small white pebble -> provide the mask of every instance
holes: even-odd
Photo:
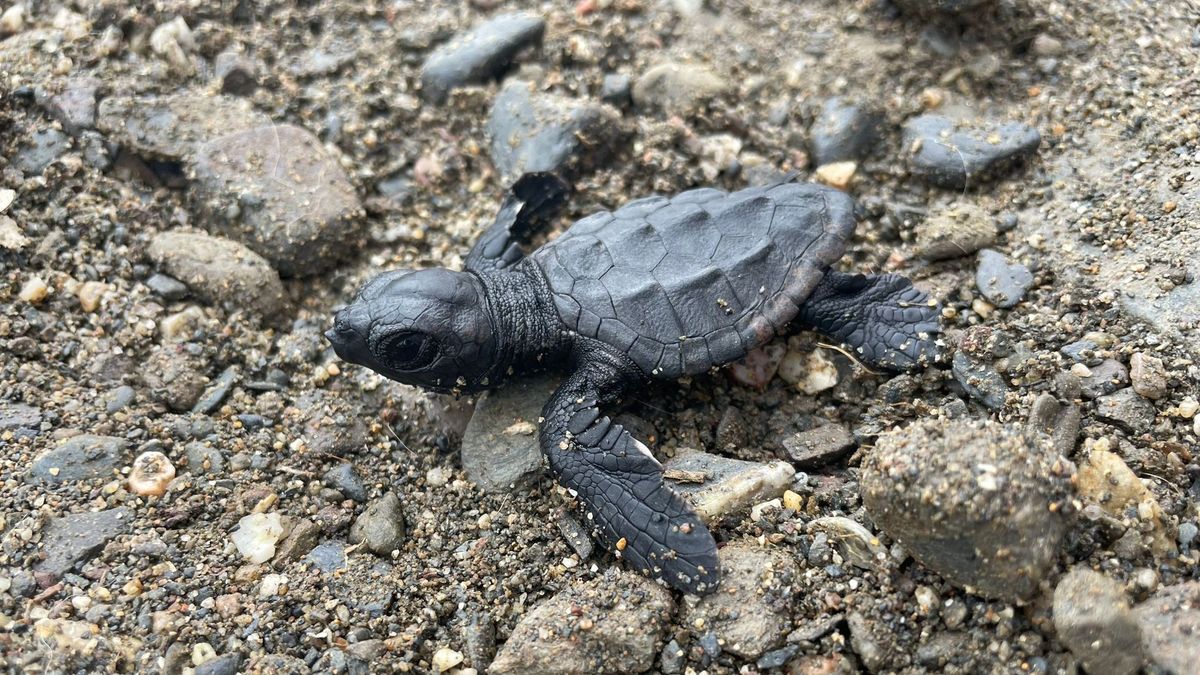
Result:
[[[438,672],[445,672],[458,665],[463,662],[464,658],[463,654],[448,647],[441,647],[434,655],[432,659],[432,666]]]
[[[35,305],[39,304],[48,296],[48,286],[41,278],[35,277],[30,277],[22,287],[19,296],[21,300]]]
[[[244,558],[251,563],[263,563],[270,559],[275,553],[275,546],[281,537],[283,532],[282,522],[278,513],[255,513],[243,517],[239,522],[238,528],[231,535],[233,543]]]
[[[82,284],[79,288],[77,294],[81,307],[85,313],[94,313],[99,307],[104,295],[107,290],[107,285],[101,282],[95,281],[89,281]]]
[[[217,656],[216,652],[212,645],[206,642],[200,642],[193,646],[191,654],[192,665],[198,667],[211,660]]]
[[[160,496],[165,493],[169,484],[176,477],[176,469],[166,455],[157,451],[149,451],[143,453],[136,458],[128,479],[128,488],[132,493],[144,496]]]
[[[426,476],[426,480],[427,484],[433,487],[439,487],[444,486],[447,482],[447,478],[444,469],[440,467],[434,467],[427,471]]]
[[[273,573],[264,575],[260,583],[258,595],[265,598],[286,593],[288,579],[286,575]]]
[[[1090,377],[1091,373],[1090,369],[1085,364],[1077,363],[1071,366],[1070,372],[1074,375],[1081,378]]]

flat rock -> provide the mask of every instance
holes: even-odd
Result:
[[[1144,398],[1155,400],[1165,397],[1169,390],[1168,374],[1162,359],[1157,357],[1140,352],[1135,352],[1130,359],[1130,376],[1134,391]]]
[[[246,100],[232,97],[189,92],[164,96],[116,96],[103,99],[99,104],[96,125],[114,141],[147,158],[180,162],[190,159],[200,145],[220,136],[269,125],[271,121],[267,116],[254,110]]]
[[[129,529],[131,512],[123,507],[103,511],[68,514],[50,521],[42,532],[42,549],[46,557],[34,566],[34,570],[58,577],[72,570],[77,563],[90,560],[111,540]]]
[[[302,416],[299,422],[304,431],[305,444],[316,453],[336,457],[342,457],[356,453],[363,449],[368,440],[368,431],[361,419],[362,411],[357,402],[351,397],[333,395],[323,390],[314,390],[301,395],[296,401],[294,408]]]
[[[507,82],[495,100],[487,125],[493,163],[501,173],[510,178],[527,172],[546,171],[561,172],[576,175],[603,164],[617,152],[623,134],[618,113],[608,106],[558,95],[533,92],[530,83],[514,80]]]
[[[1056,452],[1065,457],[1071,456],[1075,449],[1082,420],[1080,407],[1073,402],[1062,404],[1052,394],[1043,392],[1033,403],[1027,421],[1027,431],[1041,433],[1051,436]]]
[[[193,169],[199,211],[207,215],[210,226],[246,244],[269,261],[283,276],[305,276],[324,271],[345,253],[356,248],[363,233],[360,204],[357,195],[336,157],[329,154],[310,131],[290,125],[269,125],[225,135],[200,147]]]
[[[536,606],[522,617],[488,669],[492,675],[565,675],[571,673],[639,673],[649,670],[654,664],[660,642],[674,608],[670,593],[661,586],[634,573],[611,568],[601,577],[584,583],[576,582]]]
[[[1089,368],[1089,374],[1081,379],[1081,394],[1088,399],[1095,399],[1115,392],[1130,385],[1130,377],[1128,371],[1124,364],[1114,359],[1106,359]]]
[[[714,633],[722,649],[746,659],[755,659],[782,642],[791,625],[787,618],[798,570],[794,557],[749,540],[732,543],[721,548],[718,554],[721,567],[721,584],[716,591],[686,605],[682,613],[687,625],[703,626],[703,631]]]
[[[1026,266],[1016,262],[1010,262],[1002,253],[989,249],[983,249],[977,255],[976,286],[987,301],[999,308],[1011,308],[1022,300],[1033,283],[1033,275]]]
[[[55,93],[39,92],[38,102],[54,119],[58,120],[69,134],[77,137],[82,131],[96,127],[96,96],[101,87],[100,81],[95,78],[84,76],[68,79]]]
[[[1156,416],[1156,410],[1150,402],[1140,397],[1132,388],[1128,387],[1096,399],[1096,418],[1114,425],[1130,433],[1145,433],[1150,431]]]
[[[540,17],[525,13],[509,13],[497,16],[454,38],[434,51],[426,60],[421,71],[422,92],[425,97],[436,102],[444,101],[452,89],[471,84],[480,84],[498,78],[508,70],[515,57],[524,49],[541,43],[545,32],[545,21]]]
[[[33,132],[16,153],[12,160],[12,165],[29,175],[40,175],[44,169],[64,154],[70,149],[71,140],[67,135],[56,129],[46,129]]]
[[[195,295],[208,303],[222,307],[231,312],[244,311],[260,317],[270,317],[278,313],[284,305],[284,292],[278,274],[265,259],[240,243],[223,238],[201,233],[179,232],[163,232],[155,235],[147,249],[147,254],[159,267],[187,285]]]
[[[795,474],[795,468],[786,462],[778,461],[763,463],[743,461],[699,451],[684,449],[664,466],[667,484],[690,499],[698,514],[707,523],[727,514],[748,509],[755,504],[778,497],[790,486]]]
[[[990,422],[930,419],[881,436],[862,467],[862,499],[876,524],[906,547],[916,559],[955,584],[988,597],[1017,601],[1033,597],[1053,568],[1067,525],[1059,507],[1070,495],[1072,466],[1051,449],[1048,439],[1026,434],[1014,427]]]
[[[364,543],[366,547],[377,555],[390,558],[391,552],[400,548],[405,536],[405,520],[399,499],[395,493],[390,492],[368,504],[351,526],[349,537],[351,543]]]
[[[338,541],[329,541],[318,544],[304,558],[324,573],[330,574],[346,567],[347,562],[344,542]]]
[[[43,417],[40,410],[26,404],[0,400],[0,432],[22,429],[36,430],[40,427]]]
[[[667,62],[649,68],[635,81],[631,95],[636,106],[648,109],[660,109],[670,112],[684,112],[694,109],[728,89],[728,83],[706,66],[683,63]]]
[[[855,437],[844,424],[829,423],[796,434],[783,440],[783,446],[794,461],[794,466],[799,469],[810,469],[825,465],[840,459],[856,447]]]
[[[1053,594],[1053,616],[1055,631],[1058,637],[1080,661],[1088,672],[1128,675],[1138,672],[1143,662],[1142,647],[1142,635],[1121,585],[1104,575],[1085,568],[1076,567],[1069,572],[1058,582]]]
[[[111,478],[116,470],[129,460],[128,443],[124,439],[108,436],[83,434],[63,440],[57,447],[38,456],[34,461],[29,474],[32,480],[43,483],[59,483],[96,478]]]
[[[998,233],[996,226],[989,214],[974,204],[956,204],[936,214],[918,224],[915,229],[915,254],[920,257],[932,261],[956,258],[969,255],[994,243]]]
[[[362,478],[352,463],[348,462],[342,462],[323,473],[322,480],[325,485],[341,492],[344,496],[357,502],[367,502],[368,495],[367,490]]]
[[[884,118],[878,111],[843,97],[831,97],[824,102],[810,129],[810,145],[816,167],[836,162],[857,161],[866,157],[879,139],[879,130]]]
[[[514,381],[501,388],[481,395],[464,433],[461,446],[462,464],[468,478],[486,492],[504,492],[532,484],[541,475],[543,458],[537,435],[537,425],[542,409],[557,388],[560,378],[547,375]]]
[[[959,124],[947,117],[935,114],[924,114],[908,121],[904,127],[904,146],[910,154],[910,168],[913,174],[938,187],[960,190],[969,187],[975,187],[1004,173],[1025,159],[1036,153],[1041,141],[1040,133],[1030,126],[1015,122],[983,121],[973,126]]]
[[[1193,672],[1200,661],[1200,642],[1197,638],[1200,633],[1200,582],[1192,581],[1162,588],[1149,599],[1138,606],[1133,612],[1141,629],[1144,648],[1149,662],[1166,672],[1181,673]]]
[[[1008,389],[1005,379],[991,365],[971,358],[959,350],[952,359],[952,373],[955,379],[971,397],[990,409],[998,409],[1004,406]]]

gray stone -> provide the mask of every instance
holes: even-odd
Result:
[[[59,483],[96,478],[113,478],[115,473],[129,458],[127,441],[117,437],[83,434],[63,440],[57,447],[38,456],[34,461],[29,474],[34,481],[44,483]]]
[[[421,74],[422,92],[425,97],[436,102],[444,101],[452,89],[471,84],[479,84],[499,78],[510,66],[515,57],[524,49],[541,43],[545,32],[545,21],[540,17],[524,13],[510,13],[497,16],[477,26],[467,33],[456,37],[433,52],[424,63]]]
[[[339,541],[328,541],[319,544],[310,551],[305,558],[309,562],[325,573],[330,574],[346,567],[347,562],[344,543]]]
[[[33,566],[35,571],[59,577],[72,570],[77,563],[89,561],[111,540],[129,529],[131,512],[123,507],[103,511],[68,514],[50,521],[42,531],[42,549],[46,557]]]
[[[783,440],[783,446],[793,460],[794,466],[798,469],[806,470],[826,465],[842,458],[856,447],[856,440],[845,425],[836,423],[829,423],[796,434]]]
[[[58,120],[69,134],[77,137],[85,130],[94,128],[96,119],[96,98],[101,85],[99,80],[86,76],[69,79],[58,93],[39,95],[39,103],[52,117]]]
[[[863,525],[843,516],[825,516],[809,522],[807,529],[810,534],[824,533],[832,544],[836,546],[841,557],[847,562],[862,569],[880,569],[882,564],[887,558],[887,552],[877,538]]]
[[[794,466],[778,460],[767,463],[749,462],[684,448],[665,464],[665,477],[668,485],[691,501],[701,518],[708,523],[728,513],[739,512],[761,502],[780,496],[790,486],[795,475]]]
[[[306,445],[315,453],[339,458],[361,451],[368,441],[367,428],[361,419],[362,411],[351,397],[333,395],[323,390],[313,390],[303,394],[297,399],[294,407],[303,412],[302,426]]]
[[[1126,387],[1106,396],[1099,397],[1096,401],[1096,418],[1114,425],[1130,433],[1145,433],[1151,430],[1156,414],[1156,409],[1150,402],[1142,398],[1131,388]]]
[[[194,675],[235,675],[240,671],[242,658],[241,655],[234,653],[219,656],[211,659],[196,667],[194,671]]]
[[[558,675],[564,673],[639,673],[651,669],[658,654],[657,647],[673,612],[673,603],[669,591],[632,572],[611,568],[604,576],[584,583],[576,582],[536,606],[520,620],[488,669],[492,675]]]
[[[1198,534],[1200,534],[1200,529],[1195,522],[1184,522],[1179,525],[1177,539],[1180,546],[1180,550],[1186,554],[1191,545],[1196,539]]]
[[[671,639],[664,647],[661,653],[659,662],[662,672],[667,675],[677,675],[683,672],[683,667],[686,660],[686,654],[675,639]]]
[[[810,146],[816,166],[843,161],[858,161],[868,155],[879,139],[879,130],[884,118],[878,111],[851,101],[843,97],[831,97],[824,102],[810,129]]]
[[[1004,255],[991,249],[984,249],[979,252],[977,258],[976,284],[980,292],[989,303],[1001,308],[1011,308],[1021,301],[1033,283],[1033,274],[1021,263],[1010,263]]]
[[[0,432],[21,429],[30,429],[35,430],[39,428],[43,418],[41,411],[38,409],[23,403],[16,403],[5,400],[0,400]]]
[[[1061,508],[1071,493],[1072,466],[1053,451],[1047,438],[1023,433],[1021,429],[990,422],[930,419],[881,436],[863,466],[861,477],[863,500],[875,523],[909,550],[915,558],[951,582],[984,596],[1018,602],[1033,597],[1053,568],[1067,527]]]
[[[1083,339],[1065,345],[1060,349],[1060,353],[1072,359],[1073,361],[1083,363],[1094,363],[1100,361],[1093,356],[1100,346],[1093,341],[1088,339]]]
[[[269,261],[283,276],[305,276],[325,271],[345,253],[357,249],[363,237],[362,211],[357,195],[340,164],[309,131],[295,126],[273,124],[227,134],[198,148],[194,165],[196,208],[207,220],[209,226],[243,243]]]
[[[284,302],[284,290],[277,273],[265,259],[238,242],[201,233],[163,232],[155,235],[147,249],[148,255],[156,264],[184,282],[200,299],[232,312],[243,311],[262,317],[272,317],[282,309]]]
[[[321,532],[320,526],[306,518],[298,518],[286,517],[284,535],[277,545],[276,552],[272,559],[272,564],[279,568],[297,560],[309,553],[318,543]]]
[[[354,465],[348,462],[342,462],[325,472],[322,477],[324,484],[340,492],[346,497],[357,502],[366,502],[368,498],[367,489]]]
[[[1041,142],[1040,134],[1036,129],[1020,123],[983,121],[973,126],[959,124],[947,117],[935,114],[925,114],[909,120],[905,125],[903,147],[910,151],[910,168],[913,174],[936,186],[958,190],[978,186],[984,182],[999,176],[1036,152]]]
[[[1140,352],[1135,352],[1130,359],[1130,376],[1133,389],[1141,396],[1148,399],[1156,400],[1165,397],[1169,390],[1168,383],[1168,375],[1162,359]]]
[[[20,147],[12,161],[12,165],[27,174],[40,175],[44,169],[68,151],[70,147],[71,141],[67,135],[55,129],[44,129],[32,133],[27,142]]]
[[[204,392],[210,379],[202,372],[208,368],[202,358],[186,351],[168,345],[156,347],[149,356],[141,372],[142,382],[148,389],[151,397],[175,412],[186,412],[192,410]]]
[[[349,534],[350,543],[365,543],[366,547],[377,555],[390,558],[391,552],[400,548],[405,536],[405,521],[399,498],[391,492],[368,504],[352,525]]]
[[[919,223],[915,229],[915,252],[919,257],[932,261],[956,258],[969,255],[995,242],[997,229],[990,215],[978,207],[971,204],[957,204]]]
[[[637,79],[632,90],[633,101],[638,108],[660,109],[670,112],[685,112],[695,109],[728,89],[728,83],[705,66],[671,62],[667,62],[650,68]]]
[[[1074,403],[1061,404],[1054,396],[1048,393],[1041,393],[1035,401],[1030,410],[1026,427],[1028,431],[1045,434],[1052,438],[1055,451],[1064,456],[1071,456],[1075,450],[1082,419],[1082,415],[1079,406]]]
[[[1131,675],[1139,671],[1143,661],[1141,633],[1120,584],[1103,575],[1085,568],[1076,567],[1069,572],[1058,582],[1053,595],[1053,617],[1056,634],[1089,672],[1119,675]]]
[[[209,474],[216,476],[224,475],[225,460],[219,449],[205,444],[199,441],[191,441],[184,447],[188,471],[196,475]]]
[[[543,406],[556,389],[560,378],[548,375],[523,379],[482,395],[464,432],[461,447],[462,464],[468,478],[486,492],[501,492],[529,485],[541,475],[543,458],[537,435],[537,425]]]
[[[1004,406],[1008,389],[1005,380],[991,365],[971,359],[961,351],[956,353],[952,360],[952,373],[955,379],[971,397],[991,409],[998,409]]]
[[[112,391],[106,396],[105,409],[107,413],[112,414],[130,405],[136,399],[136,391],[133,387],[126,385],[121,385]]]
[[[217,137],[268,125],[272,122],[267,116],[254,110],[247,100],[224,96],[213,96],[190,92],[163,96],[116,96],[106,98],[99,103],[96,126],[111,139],[145,158],[178,162],[192,159],[199,146]]]
[[[601,101],[622,109],[628,107],[632,101],[632,81],[629,75],[621,73],[610,73],[605,76],[602,82],[599,96]]]
[[[564,508],[557,511],[555,520],[560,532],[582,561],[588,559],[594,551],[594,542],[583,525]]]
[[[1141,628],[1144,649],[1150,663],[1167,673],[1194,673],[1197,665],[1200,661],[1200,640],[1196,640],[1200,632],[1200,582],[1191,581],[1161,588],[1157,593],[1134,610],[1134,615]]]
[[[165,300],[172,301],[180,300],[187,296],[188,292],[188,287],[180,281],[170,276],[164,274],[156,273],[149,277],[145,282],[146,286]]]
[[[501,173],[510,179],[527,172],[550,171],[575,176],[603,164],[617,152],[623,135],[618,113],[606,106],[556,95],[531,92],[531,84],[517,80],[507,82],[495,100],[487,125],[493,163]]]
[[[846,618],[850,636],[850,643],[854,653],[858,655],[869,673],[887,672],[896,669],[897,659],[903,652],[896,640],[896,632],[887,625],[862,612],[855,611],[847,614]]]
[[[239,373],[235,366],[230,366],[224,370],[205,392],[192,408],[193,413],[208,415],[215,411],[225,399],[238,379]]]
[[[1081,379],[1081,394],[1088,399],[1095,399],[1129,386],[1130,382],[1129,374],[1124,364],[1113,359],[1105,359],[1098,364],[1091,366],[1089,375]]]

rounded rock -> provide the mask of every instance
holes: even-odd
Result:
[[[128,485],[130,492],[143,496],[160,496],[165,493],[169,484],[176,477],[176,468],[165,454],[157,451],[148,451],[141,454],[134,460],[132,470],[128,478]]]

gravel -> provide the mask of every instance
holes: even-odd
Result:
[[[400,548],[405,539],[406,522],[399,499],[395,493],[389,492],[382,497],[369,503],[351,526],[349,537],[351,543],[362,543],[368,550],[382,557],[390,557],[392,553]]]
[[[1067,573],[1058,583],[1053,592],[1053,616],[1055,630],[1060,638],[1088,671],[1126,675],[1138,672],[1143,661],[1141,632],[1120,584],[1105,576],[1087,569],[1076,568]]]
[[[545,22],[541,17],[524,13],[501,14],[482,23],[440,47],[427,58],[421,71],[422,94],[434,101],[444,101],[451,90],[465,85],[485,82],[499,77],[508,69],[516,56],[524,49],[541,44],[545,31]]]
[[[530,485],[540,477],[542,472],[542,453],[537,441],[537,425],[543,407],[558,386],[559,377],[548,376],[526,380],[481,396],[463,435],[461,449],[462,466],[469,479],[486,492],[506,491]]]
[[[879,140],[883,117],[878,111],[843,97],[831,97],[822,103],[820,110],[809,130],[811,151],[817,166],[846,161],[858,161],[868,155]]]

